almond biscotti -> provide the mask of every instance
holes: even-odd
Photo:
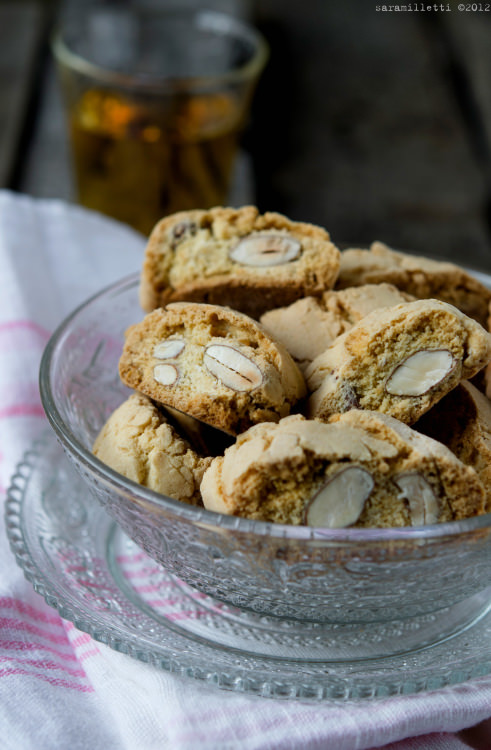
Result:
[[[416,526],[462,519],[486,513],[486,493],[481,480],[474,468],[466,465],[443,444],[419,432],[389,415],[361,410],[353,410],[347,413],[333,416],[330,423],[363,429],[373,438],[387,442],[397,448],[397,461],[389,463],[390,482],[398,489],[397,498],[391,494],[392,487],[389,482],[389,499],[372,500],[370,506],[371,526],[399,525],[389,520],[389,515],[393,518],[394,512],[401,513],[406,525]]]
[[[305,374],[311,394],[307,404],[307,415],[311,418],[328,419],[333,414],[346,412],[354,407],[387,413],[408,424],[412,424],[461,381],[470,378],[482,369],[491,359],[491,335],[481,325],[452,306],[437,300],[419,300],[375,311],[366,316],[349,331],[337,338],[329,348],[312,362]]]
[[[248,316],[225,307],[196,303],[176,302],[148,314],[143,320],[128,329],[119,367],[120,376],[124,384],[144,394],[156,402],[172,407],[233,435],[238,434],[257,422],[276,421],[289,414],[292,408],[306,393],[305,381],[301,373],[284,347],[272,339],[262,327]]]
[[[373,310],[397,305],[414,299],[411,295],[401,292],[393,285],[382,283],[349,288],[337,291],[327,291],[320,298],[308,297],[297,300],[289,306],[268,311],[260,318],[260,322],[275,338],[283,343],[302,371],[338,337],[351,328],[360,320]]]
[[[471,383],[464,381],[441,400],[414,425],[415,429],[446,445],[462,462],[474,468],[486,489],[487,503],[487,512],[491,512],[491,401]]]
[[[488,316],[488,307],[491,301],[491,291],[475,277],[453,263],[438,261],[393,250],[381,242],[373,242],[369,250],[351,248],[341,252],[340,270],[336,285],[339,289],[373,283],[388,282],[419,299],[434,298],[450,303],[485,326]]]
[[[96,438],[92,451],[101,461],[129,479],[171,498],[194,505],[202,505],[199,488],[204,471],[211,462],[211,458],[200,455],[175,429],[153,402],[144,395],[135,393],[120,405],[111,415]]]
[[[296,525],[302,524],[327,528],[417,526],[453,520],[479,514],[484,511],[484,490],[474,470],[461,463],[448,449],[388,416],[372,412],[352,411],[327,424],[305,419],[297,415],[282,420],[277,424],[268,423],[255,426],[238,437],[236,443],[227,449],[223,457],[215,457],[203,476],[201,491],[205,507],[210,510],[257,520]]]
[[[316,296],[333,287],[338,274],[340,253],[331,241],[325,229],[306,223],[294,222],[277,213],[260,214],[256,207],[248,206],[237,209],[217,207],[207,211],[201,210],[182,212],[166,217],[158,223],[151,234],[146,250],[141,276],[140,301],[144,310],[148,311],[176,300],[196,301],[228,306],[257,318],[268,309],[286,305],[301,297],[311,295]]]

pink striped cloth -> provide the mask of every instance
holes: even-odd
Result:
[[[348,705],[312,704],[256,698],[222,691],[169,674],[115,652],[81,632],[51,609],[33,590],[16,564],[3,528],[0,537],[0,746],[6,750],[53,749],[155,750],[195,748],[202,750],[330,749],[355,750],[384,747],[394,750],[461,750],[468,747],[491,749],[491,731],[485,721],[491,717],[491,678],[483,678],[452,688],[419,695]],[[143,238],[120,224],[58,201],[38,201],[8,192],[0,192],[0,488],[3,498],[14,468],[33,439],[47,427],[38,395],[37,380],[40,357],[51,331],[72,308],[98,289],[141,267]]]

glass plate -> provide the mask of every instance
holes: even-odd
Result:
[[[326,639],[336,638],[335,631],[314,623],[307,632],[296,623],[246,613],[201,594],[173,576],[142,552],[106,514],[66,459],[51,430],[24,457],[12,479],[6,506],[6,520],[10,545],[25,576],[52,607],[82,630],[118,651],[162,669],[228,690],[278,698],[296,698],[312,701],[351,701],[415,693],[456,684],[491,673],[491,613],[489,607],[471,625],[426,647],[382,658],[365,658],[355,661],[325,658]],[[489,593],[483,592],[483,607]]]

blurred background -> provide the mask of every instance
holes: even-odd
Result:
[[[133,0],[133,4],[157,7],[199,5],[233,14],[252,22],[267,38],[272,53],[260,82],[246,130],[230,203],[256,202],[261,211],[277,210],[296,220],[309,221],[326,227],[338,245],[366,245],[377,239],[399,248],[491,270],[491,11],[458,12],[457,2],[443,3],[438,11],[383,12],[384,3],[359,0],[209,0],[205,3],[188,0]],[[49,46],[50,33],[60,17],[86,6],[88,12],[103,1],[88,0],[0,0],[0,186],[38,197],[75,201],[61,97]],[[406,3],[406,7],[421,8],[423,3]]]

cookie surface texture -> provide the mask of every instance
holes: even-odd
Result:
[[[325,528],[414,526],[445,521],[482,513],[484,505],[484,490],[474,471],[460,462],[447,448],[389,417],[369,412],[351,412],[328,424],[304,419],[296,414],[277,423],[257,425],[241,435],[222,457],[215,458],[204,474],[201,489],[204,504],[207,509],[252,519],[287,524],[320,526]]]
[[[203,473],[212,460],[199,455],[186,440],[182,438],[155,405],[146,396],[139,394],[133,394],[114,411],[101,430],[94,443],[93,452],[101,461],[129,479],[164,495],[194,505],[202,505],[199,488]]]
[[[308,297],[298,300],[287,307],[275,309],[267,312],[259,320],[275,338],[283,343],[302,371],[338,337],[350,329],[360,320],[375,309],[394,306],[414,299],[392,285],[383,283],[349,288],[337,291],[327,291],[320,298]]]
[[[291,409],[306,393],[304,378],[285,348],[273,340],[259,324],[247,316],[225,307],[204,304],[180,302],[170,304],[149,314],[141,321],[128,329],[119,367],[122,382],[161,404],[168,405],[233,435],[240,433],[253,424],[264,421],[276,421],[290,413]]]
[[[367,284],[385,282],[390,283],[419,299],[435,298],[450,303],[485,326],[488,315],[488,307],[491,300],[491,291],[475,277],[464,269],[450,262],[438,261],[393,250],[382,242],[373,242],[369,250],[353,248],[341,252],[340,270],[337,282],[337,288],[342,288]]]
[[[164,218],[156,225],[149,238],[142,268],[140,288],[140,302],[143,309],[148,312],[171,301],[186,300],[230,306],[257,319],[265,310],[289,304],[300,297],[311,295],[318,296],[325,290],[332,288],[338,275],[340,253],[331,241],[325,229],[309,224],[290,221],[287,217],[276,213],[260,214],[254,206],[246,206],[238,209],[218,207],[207,211],[200,210],[183,212]]]
[[[330,347],[313,361],[305,373],[311,395],[307,404],[307,415],[311,418],[328,419],[331,415],[359,408],[386,413],[408,424],[412,424],[461,381],[470,378],[482,369],[491,359],[491,335],[478,323],[454,307],[438,300],[419,300],[375,311],[366,316],[349,331],[336,339]]]

